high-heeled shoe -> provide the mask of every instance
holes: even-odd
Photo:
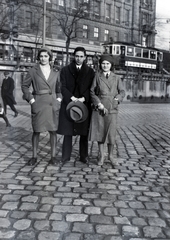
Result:
[[[98,159],[98,166],[102,166],[104,162],[104,156],[100,156]]]
[[[37,161],[37,158],[32,158],[28,161],[27,165],[31,166],[29,165],[35,165]]]

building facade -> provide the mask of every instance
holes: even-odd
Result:
[[[71,0],[46,0],[45,5],[43,0],[0,0],[0,6],[2,10],[0,32],[0,69],[1,73],[5,70],[11,71],[16,82],[16,88],[20,88],[20,83],[26,71],[36,60],[37,49],[41,47],[43,42],[44,18],[45,20],[45,44],[52,49],[53,55],[53,60],[56,60],[57,64],[61,66],[65,65],[67,34],[63,33],[61,22],[68,18],[66,33],[73,27],[69,49],[70,60],[74,49],[78,46],[84,46],[87,51],[89,64],[93,65],[97,55],[101,54],[101,44],[105,42],[114,42],[118,41],[131,43],[151,47],[155,47],[155,22],[156,0]],[[71,21],[78,16],[75,22]],[[44,5],[46,10],[44,13]]]

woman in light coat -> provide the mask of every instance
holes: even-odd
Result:
[[[48,48],[44,47],[39,50],[38,54],[37,59],[40,62],[34,66],[34,67],[30,69],[27,75],[23,81],[21,85],[22,90],[24,95],[23,96],[28,103],[30,103],[31,107],[32,125],[33,131],[32,140],[33,154],[32,158],[28,161],[28,165],[34,165],[37,161],[37,150],[39,142],[39,137],[41,132],[49,131],[50,136],[51,154],[51,158],[50,163],[55,165],[59,163],[56,158],[56,144],[57,138],[56,131],[58,127],[58,118],[60,106],[61,96],[59,88],[59,84],[58,79],[59,79],[59,75],[57,71],[53,70],[50,63],[52,59],[52,53]],[[31,85],[33,89],[33,93],[30,90]]]
[[[112,56],[108,55],[102,55],[99,61],[101,71],[96,73],[95,78],[94,78],[90,92],[94,108],[92,114],[90,129],[89,136],[89,141],[98,141],[99,151],[99,158],[98,165],[103,165],[104,161],[105,154],[104,149],[105,151],[105,142],[108,147],[108,157],[112,164],[114,160],[113,155],[113,151],[115,142],[117,122],[118,108],[119,103],[124,99],[125,93],[123,89],[121,78],[112,71],[113,65],[113,60]]]

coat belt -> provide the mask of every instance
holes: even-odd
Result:
[[[51,90],[37,90],[39,91],[35,91],[34,90],[33,95],[37,95],[50,94],[51,96],[52,92]]]

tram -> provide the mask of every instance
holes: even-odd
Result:
[[[103,44],[102,47],[101,53],[104,54],[110,54],[113,56],[115,65],[115,69],[123,69],[123,70],[134,68],[133,70],[138,69],[142,69],[146,71],[151,70],[155,72],[159,72],[162,71],[163,63],[163,52],[157,49],[153,48],[142,47],[142,46],[132,44],[128,43],[117,42],[113,43]]]

